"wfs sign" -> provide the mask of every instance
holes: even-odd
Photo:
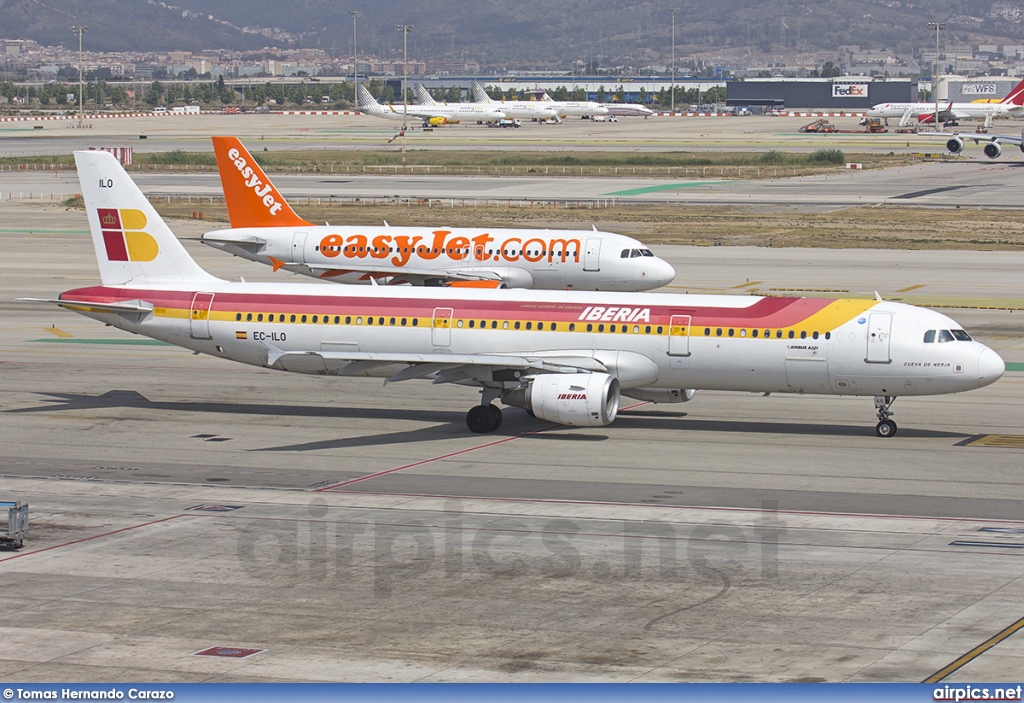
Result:
[[[832,83],[832,98],[866,98],[868,95],[868,86],[864,84],[848,84]]]
[[[992,83],[987,84],[967,84],[963,86],[962,93],[964,95],[993,96],[997,95],[997,86]]]

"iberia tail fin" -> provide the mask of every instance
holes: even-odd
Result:
[[[106,285],[155,285],[188,283],[207,284],[220,281],[198,266],[116,159],[109,153],[102,151],[76,151],[74,155],[102,282]]]
[[[310,226],[311,224],[295,213],[258,164],[236,137],[216,136],[212,138],[230,221],[232,228],[291,226]]]

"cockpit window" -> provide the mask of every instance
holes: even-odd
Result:
[[[624,249],[621,251],[620,258],[630,258],[630,250],[628,249]]]
[[[941,343],[951,342],[955,340],[951,332],[947,330],[939,330],[938,335],[938,342]]]
[[[642,256],[647,257],[654,257],[654,256],[653,252],[648,249],[641,249],[640,252]]]
[[[925,332],[923,342],[926,343],[935,343],[936,330],[929,330]]]
[[[951,332],[955,339],[959,341],[972,341],[972,339],[968,333],[964,330],[960,329],[952,329]]]
[[[633,249],[630,254],[631,258],[638,258],[642,256],[641,252],[637,249]]]

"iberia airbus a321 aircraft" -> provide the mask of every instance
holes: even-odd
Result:
[[[621,235],[597,231],[361,226],[317,226],[297,216],[239,140],[233,137],[212,137],[232,229],[212,231],[200,236],[202,242],[237,256],[298,273],[344,283],[368,282],[372,278],[389,283],[408,283],[416,285],[634,291],[657,288],[670,282],[676,274],[672,266],[652,253],[641,241]]]
[[[501,425],[502,412],[492,401],[525,408],[543,420],[567,425],[600,426],[615,421],[621,395],[654,402],[690,401],[695,389],[875,396],[880,437],[897,432],[889,414],[895,396],[949,394],[978,388],[995,382],[1006,369],[1000,355],[970,337],[953,319],[930,310],[876,300],[518,290],[505,291],[395,286],[330,286],[317,283],[230,282],[213,277],[197,265],[111,154],[95,151],[75,154],[102,284],[68,291],[50,302],[122,329],[203,353],[261,367],[326,376],[377,376],[394,382],[420,378],[480,388],[480,402],[466,414],[470,430],[487,433]]]

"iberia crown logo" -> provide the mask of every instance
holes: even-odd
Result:
[[[153,236],[144,231],[147,221],[144,213],[136,209],[109,209],[99,208],[98,214],[108,261],[119,261],[147,262],[155,259],[159,252],[159,247]]]

